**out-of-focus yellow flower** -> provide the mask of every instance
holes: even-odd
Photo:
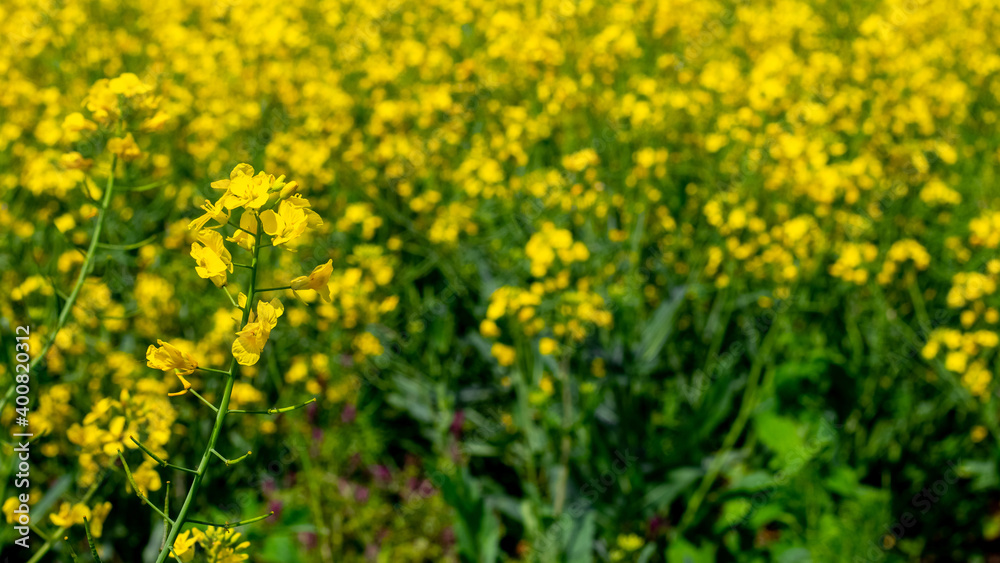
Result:
[[[78,152],[75,151],[66,153],[60,156],[59,162],[62,167],[68,170],[88,170],[93,164],[93,160],[85,158]]]
[[[16,495],[8,498],[2,505],[2,511],[5,516],[7,523],[12,524],[18,521],[14,511],[19,508],[21,504],[17,496]]]
[[[157,340],[159,347],[152,345],[148,347],[146,352],[147,366],[152,368],[166,371],[172,369],[179,375],[189,375],[198,367],[198,363],[189,355],[183,352],[168,342]]]
[[[973,442],[976,443],[980,442],[985,439],[988,435],[988,430],[984,426],[980,425],[975,425],[972,429],[970,433],[970,437]]]
[[[61,504],[58,512],[50,515],[50,519],[53,524],[59,527],[69,527],[76,524],[83,524],[84,518],[91,519],[91,511],[86,505],[78,503],[74,505],[67,502]]]
[[[591,364],[591,372],[595,377],[599,378],[603,378],[606,374],[606,370],[605,363],[603,358],[595,358]]]
[[[152,491],[159,490],[162,486],[162,482],[158,471],[155,468],[157,463],[152,460],[148,460],[133,471],[133,479],[141,491]]]
[[[131,133],[129,133],[123,138],[113,138],[108,140],[107,147],[109,151],[125,161],[132,161],[141,157],[142,153]]]
[[[197,241],[192,244],[190,255],[197,261],[196,270],[199,276],[211,280],[216,286],[223,287],[227,281],[227,274],[233,271],[232,259],[231,254],[225,247],[222,235],[212,230],[204,230],[199,233]]]
[[[171,116],[163,111],[158,111],[157,113],[143,121],[139,127],[142,132],[150,132],[161,131]]]
[[[95,505],[92,509],[92,516],[89,520],[89,524],[91,532],[94,537],[101,537],[103,533],[103,525],[112,507],[110,501]]]
[[[151,87],[141,81],[138,76],[133,73],[124,73],[119,76],[108,81],[107,85],[108,89],[111,93],[129,98],[139,95],[145,94],[151,91]]]
[[[73,112],[66,116],[62,125],[63,130],[68,132],[75,133],[85,131],[97,131],[97,125],[93,122],[87,119],[80,112]]]
[[[490,319],[486,319],[481,322],[480,327],[480,332],[484,337],[489,338],[494,338],[500,335],[500,329],[494,321]]]
[[[193,560],[195,553],[195,544],[203,537],[201,531],[196,528],[192,528],[178,534],[175,539],[173,546],[173,550],[169,557],[176,558],[184,563],[188,563]]]
[[[513,364],[516,358],[516,354],[514,348],[510,346],[497,342],[492,345],[491,349],[491,353],[501,366],[509,366]]]
[[[355,349],[361,358],[381,355],[384,351],[382,344],[376,336],[367,331],[360,334],[354,338],[353,343]]]
[[[627,535],[619,535],[617,538],[617,543],[620,548],[626,551],[637,551],[645,544],[642,538],[635,534],[629,534]]]
[[[539,352],[543,355],[550,355],[554,353],[558,348],[558,344],[554,339],[545,337],[540,339],[539,344]]]
[[[332,259],[323,264],[315,267],[308,276],[300,276],[293,279],[290,284],[291,290],[300,290],[309,289],[317,291],[323,300],[330,303],[332,299],[329,281],[333,271],[333,263]]]
[[[232,529],[227,529],[219,527],[209,527],[198,539],[199,545],[207,551],[207,560],[217,563],[239,563],[248,559],[250,555],[239,551],[245,550],[251,543],[247,541],[240,541],[241,534]]]

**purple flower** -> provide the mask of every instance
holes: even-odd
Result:
[[[465,416],[463,410],[458,410],[455,414],[452,422],[450,426],[450,431],[456,440],[461,439],[462,428],[464,421]]]
[[[386,466],[382,465],[373,465],[370,470],[375,480],[378,484],[386,484],[390,482],[392,477],[390,470]]]
[[[315,548],[317,544],[317,535],[313,532],[299,532],[298,537],[300,543],[308,550],[316,549]]]
[[[342,422],[347,424],[351,423],[355,420],[357,413],[356,407],[352,404],[348,404],[344,406],[341,414],[341,418]]]
[[[366,503],[369,497],[369,489],[363,486],[359,486],[355,491],[355,500],[363,504]]]

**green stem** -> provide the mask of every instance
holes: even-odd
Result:
[[[315,396],[307,401],[297,405],[278,408],[273,408],[265,410],[229,410],[229,414],[275,414],[287,412],[304,407],[316,401]]]
[[[36,366],[45,356],[53,344],[58,333],[65,324],[72,309],[78,297],[90,268],[99,245],[99,241],[113,194],[114,182],[114,173],[117,163],[117,156],[113,156],[111,168],[92,238],[73,289],[64,304],[55,326],[41,350],[29,364],[29,371],[33,372]],[[6,404],[14,393],[15,385],[12,384],[0,402],[0,411],[2,411]]]
[[[171,482],[167,480],[166,485],[164,507],[164,514],[169,515],[170,509],[170,494]],[[165,546],[170,524],[168,519],[164,518],[163,524],[164,528],[163,536],[161,540],[161,545],[160,549],[163,550]]]
[[[319,538],[318,544],[322,551],[321,561],[332,560],[332,554],[338,552],[331,533],[333,526],[327,526],[324,521],[323,512],[320,502],[322,497],[317,481],[319,478],[314,468],[310,453],[306,451],[301,457],[305,478],[305,482],[309,492],[307,496],[309,507]]]
[[[90,530],[90,526],[87,518],[84,516],[84,526],[85,532],[91,552],[93,558],[96,563],[103,563],[98,553],[96,544],[95,543]]]
[[[221,460],[222,460],[227,467],[233,465],[242,461],[253,453],[249,451],[245,454],[237,458],[231,460],[223,456],[217,451],[213,449],[212,452],[215,455]]]
[[[234,358],[231,363],[227,378],[226,384],[211,434],[188,492],[172,527],[165,543],[167,548],[160,551],[155,563],[164,563],[167,559],[176,537],[188,519],[188,514],[207,472],[208,465],[211,458],[226,417],[235,381],[236,372],[238,364]],[[254,300],[260,244],[260,236],[258,232],[255,236],[255,242],[252,262],[249,267],[251,273],[242,321],[240,327],[245,327],[248,322]]]
[[[198,393],[192,389],[187,390],[215,412],[218,413],[218,408],[211,403]]]
[[[195,519],[188,519],[188,523],[192,523],[227,529],[233,528],[239,526],[254,523],[263,520],[273,515],[274,511],[270,511],[269,513],[249,519],[231,523],[227,522],[223,524],[219,524]]]
[[[220,288],[226,295],[233,307],[238,308],[239,308],[239,306],[231,294],[225,286],[220,287]],[[200,368],[203,369],[205,368]]]
[[[35,524],[31,524],[29,527],[30,530],[47,542],[50,539],[48,535],[42,532]]]
[[[156,455],[144,445],[132,436],[129,438],[144,452],[154,460],[162,467],[170,467],[185,472],[192,473],[196,473],[195,471],[190,469],[167,462]]]
[[[772,325],[754,359],[743,396],[741,407],[736,419],[724,439],[721,449],[714,457],[708,471],[704,476],[698,488],[693,495],[676,529],[676,533],[680,534],[692,523],[702,502],[721,471],[726,458],[735,445],[747,423],[757,403],[757,394],[758,384],[764,363],[768,360],[773,337],[779,331]]]
[[[283,286],[279,287],[276,287],[257,290],[259,294],[260,293],[262,293],[269,292],[292,289],[291,288],[290,286]]]
[[[561,513],[566,499],[569,473],[569,461],[571,450],[572,407],[572,398],[568,373],[568,356],[562,361],[559,371],[560,384],[562,388],[562,432],[560,460],[560,471],[555,492],[554,507],[554,514],[557,518]]]

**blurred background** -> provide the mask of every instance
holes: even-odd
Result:
[[[238,465],[214,464],[190,515],[218,523],[275,514],[249,526],[224,554],[195,549],[193,561],[316,562],[420,562],[997,561],[1000,557],[1000,493],[996,386],[1000,209],[996,187],[1000,9],[989,1],[680,0],[388,1],[165,0],[160,2],[6,0],[0,7],[0,277],[2,437],[2,556],[35,562],[90,558],[80,515],[87,509],[103,562],[153,561],[163,539],[163,521],[131,491],[116,453],[121,448],[139,485],[156,505],[181,506],[191,476],[151,461],[128,438],[134,435],[180,466],[196,466],[215,416],[190,394],[172,398],[178,378],[146,366],[145,350],[162,338],[218,370],[227,368],[237,320],[225,295],[195,273],[190,224],[239,162],[295,182],[324,222],[293,251],[262,252],[262,284],[275,288],[331,259],[330,303],[313,291],[279,292],[286,309],[257,365],[241,368],[230,407],[251,410],[317,401],[287,414],[229,416],[216,447],[230,457],[254,451]],[[30,325],[32,351],[55,342],[30,374],[32,549],[14,546],[14,402],[15,328]],[[196,371],[189,382],[209,402],[222,397],[224,376]],[[112,173],[116,187],[103,220],[100,199]],[[245,272],[237,268],[227,290],[246,291]],[[96,223],[104,227],[91,261],[86,259]],[[68,299],[67,322],[53,334]]]

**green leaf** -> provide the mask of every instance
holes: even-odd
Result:
[[[678,538],[670,543],[666,552],[666,559],[668,563],[714,563],[715,559],[715,547],[710,544],[705,544],[701,547],[697,548],[693,545],[682,538]]]
[[[702,469],[694,467],[683,467],[671,471],[667,478],[667,482],[651,489],[645,496],[643,502],[644,507],[657,512],[669,506],[679,493],[691,487],[704,473]]]
[[[63,475],[50,487],[42,498],[32,509],[34,518],[43,519],[50,509],[66,492],[72,486],[73,478],[69,475]]]
[[[572,526],[567,526],[565,533],[565,561],[568,563],[591,563],[593,560],[593,542],[595,530],[595,519],[593,511],[588,511],[582,518],[574,521]]]
[[[638,360],[637,365],[640,373],[644,375],[652,371],[655,367],[658,357],[673,331],[680,307],[685,298],[686,286],[680,286],[672,290],[670,299],[660,304],[643,329],[636,354]]]
[[[778,455],[780,462],[783,466],[787,465],[794,455],[803,456],[807,454],[804,442],[799,433],[799,425],[793,420],[768,411],[764,411],[757,414],[754,418],[754,425],[761,442]]]

